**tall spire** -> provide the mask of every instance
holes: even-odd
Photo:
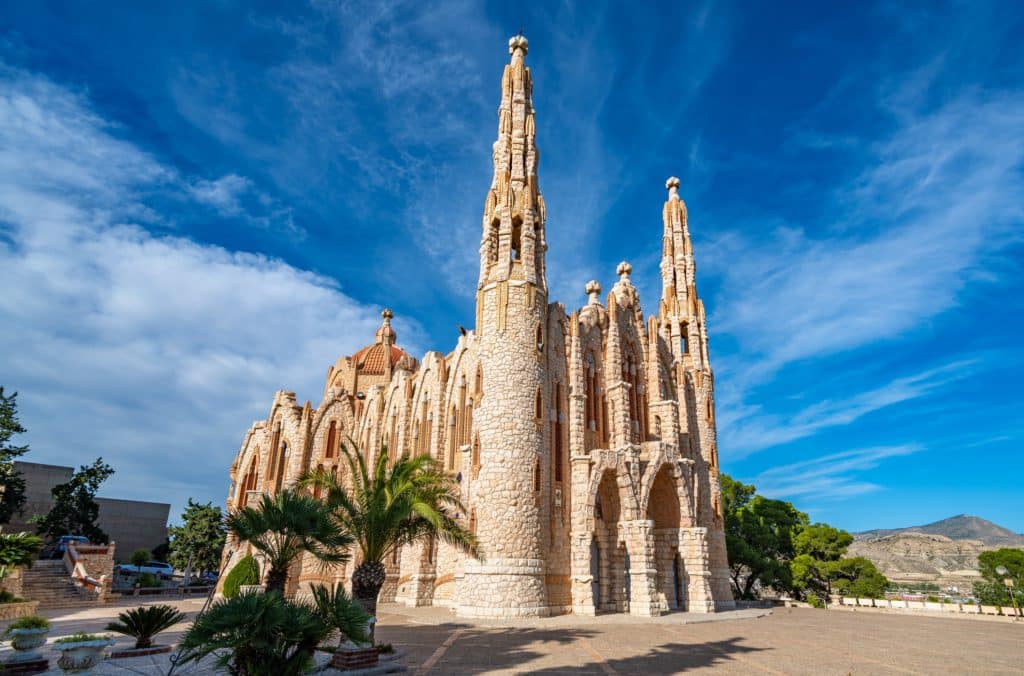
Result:
[[[695,275],[692,245],[687,223],[687,211],[685,203],[679,196],[678,191],[680,184],[679,178],[673,176],[666,180],[668,196],[663,208],[664,233],[663,238],[663,254],[661,264],[661,273],[663,285],[661,314],[663,320],[668,316],[684,316],[688,314],[689,306],[695,299]]]
[[[538,185],[537,175],[538,153],[535,143],[535,124],[532,100],[532,82],[530,70],[525,64],[529,41],[520,33],[509,40],[510,63],[505,66],[502,82],[502,97],[499,109],[498,137],[493,147],[493,180],[485,202],[480,252],[481,266],[479,285],[482,289],[488,282],[522,279],[546,291],[544,254],[546,250],[545,231],[546,210]]]

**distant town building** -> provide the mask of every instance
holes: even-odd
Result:
[[[531,72],[525,65],[527,42],[520,34],[509,41],[510,60],[502,76],[497,139],[493,146],[493,180],[484,197],[474,331],[463,329],[455,348],[446,354],[429,351],[421,362],[401,349],[387,309],[373,343],[330,366],[319,406],[298,403],[293,392],[278,391],[266,419],[252,424],[231,467],[228,509],[235,510],[292,485],[310,468],[347,473],[338,444],[351,437],[373,462],[385,443],[390,456],[430,454],[458,480],[467,513],[457,515],[479,538],[484,559],[474,560],[440,541],[404,547],[390,562],[381,601],[450,606],[460,615],[505,617],[612,611],[648,616],[675,608],[704,613],[734,607],[726,556],[714,409],[714,390],[704,306],[696,291],[693,250],[678,178],[669,178],[662,213],[661,295],[655,315],[644,318],[629,262],[617,266],[618,279],[603,301],[597,281],[586,284],[587,304],[570,314],[562,304],[549,300],[547,278],[546,206],[539,187]],[[304,591],[311,583],[347,580],[352,567],[326,572],[309,556],[289,591]],[[232,541],[231,566],[246,550]]]
[[[99,506],[98,526],[116,543],[115,560],[122,562],[127,561],[134,550],[142,548],[152,550],[166,542],[170,504],[164,503],[97,497],[96,501]],[[75,470],[71,467],[29,462],[14,461],[14,469],[22,474],[26,484],[26,500],[22,516],[16,517],[4,528],[6,532],[28,531],[36,532],[36,525],[27,522],[32,516],[48,514],[52,506],[52,490],[55,486],[69,482]]]

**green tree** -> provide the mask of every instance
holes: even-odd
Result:
[[[0,385],[0,524],[7,524],[14,516],[21,515],[25,500],[25,482],[20,473],[14,470],[14,460],[29,451],[28,445],[16,446],[9,442],[14,435],[26,433],[26,429],[20,424],[17,413],[17,392],[5,396],[4,388]]]
[[[797,555],[790,564],[794,591],[805,598],[812,596],[826,598],[833,593],[872,598],[880,598],[889,582],[870,560],[861,557],[843,558],[854,538],[847,532],[822,523],[815,523],[801,528],[794,538],[794,544]]]
[[[323,471],[315,471],[303,479],[303,485],[324,489],[327,504],[333,511],[341,527],[354,537],[360,552],[360,562],[353,572],[352,581],[353,596],[372,617],[376,615],[377,598],[385,578],[384,560],[397,549],[407,544],[437,538],[473,555],[479,555],[475,535],[462,527],[452,514],[466,511],[459,498],[457,482],[428,455],[402,457],[390,462],[386,446],[382,445],[375,464],[369,468],[362,454],[345,443],[340,445],[349,467],[350,489],[333,474]]]
[[[342,529],[324,503],[308,495],[285,488],[273,496],[264,495],[258,507],[245,507],[229,515],[226,521],[227,528],[241,540],[248,542],[266,558],[268,568],[267,577],[267,590],[284,593],[290,565],[304,552],[309,552],[325,566],[348,562],[350,556],[346,550],[353,542],[353,537]]]
[[[141,567],[151,560],[152,556],[150,550],[141,548],[132,552],[130,558],[130,562],[132,565]]]
[[[331,588],[323,585],[313,585],[311,589],[314,605],[319,616],[334,630],[340,634],[339,648],[343,645],[346,638],[357,644],[367,642],[367,629],[370,617],[358,602],[349,595],[340,583]]]
[[[173,607],[168,605],[141,606],[118,614],[118,622],[109,622],[105,629],[136,638],[135,649],[145,649],[153,646],[153,637],[185,619],[184,614]]]
[[[1024,549],[1010,548],[982,552],[978,557],[979,567],[983,580],[975,583],[974,594],[982,604],[1012,607],[1011,592],[1015,595],[1018,608],[1024,608]],[[1010,588],[1006,588],[1005,579],[1010,579],[1014,585]],[[997,572],[1001,566],[1008,572],[1004,575]]]
[[[170,551],[169,562],[177,568],[183,570],[191,563],[194,570],[202,572],[219,570],[222,551],[225,545],[227,529],[221,508],[210,503],[203,504],[195,502],[190,498],[182,516],[182,525],[169,527]]]
[[[786,591],[791,585],[791,573],[789,563],[795,553],[793,539],[795,530],[807,522],[807,516],[797,510],[788,502],[768,499],[755,494],[755,486],[741,483],[722,473],[720,477],[722,491],[727,549],[734,595],[740,598],[755,598],[758,585]]]
[[[100,485],[114,473],[113,468],[103,462],[102,458],[97,458],[92,465],[84,465],[74,474],[69,482],[57,486],[52,489],[53,505],[48,515],[35,517],[31,520],[37,523],[37,532],[54,540],[65,534],[84,535],[93,543],[104,544],[109,541],[109,537],[97,524],[99,509],[95,497]]]

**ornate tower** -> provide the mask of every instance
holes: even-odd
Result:
[[[696,290],[693,248],[688,228],[686,204],[678,195],[679,179],[671,176],[666,182],[668,198],[663,207],[664,236],[661,269],[663,288],[659,312],[659,327],[672,352],[679,405],[680,445],[683,452],[693,460],[697,469],[693,488],[696,518],[701,527],[692,529],[696,546],[690,556],[705,561],[704,567],[710,574],[707,584],[715,606],[720,609],[734,606],[729,584],[720,489],[714,398],[714,376],[710,365],[705,310]]]
[[[531,73],[524,63],[529,43],[521,34],[509,40],[511,62],[504,68],[497,140],[493,147],[494,177],[484,207],[477,302],[476,336],[483,379],[483,395],[476,412],[480,465],[473,491],[476,532],[482,547],[483,561],[467,561],[458,612],[465,615],[508,616],[541,615],[549,613],[545,587],[544,540],[536,484],[537,470],[548,462],[543,425],[536,414],[545,384],[547,297],[545,270],[545,207],[538,188]]]

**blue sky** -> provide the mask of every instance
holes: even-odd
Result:
[[[578,308],[590,277],[610,285],[617,261],[630,260],[648,313],[656,311],[664,179],[679,175],[696,247],[699,289],[708,307],[723,469],[823,519],[851,530],[916,524],[970,512],[1023,532],[1024,261],[1024,12],[1018,3],[549,3],[221,3],[20,3],[6,5],[0,21],[0,383],[17,391],[33,461],[77,464],[101,454],[118,468],[107,495],[170,501],[176,514],[188,496],[223,502],[230,463],[251,421],[265,416],[274,390],[285,387],[316,403],[328,364],[370,341],[383,305],[395,309],[400,342],[415,353],[453,346],[459,323],[471,326],[480,222],[508,37],[522,28],[530,41],[541,155],[540,180],[547,204],[551,297]]]

